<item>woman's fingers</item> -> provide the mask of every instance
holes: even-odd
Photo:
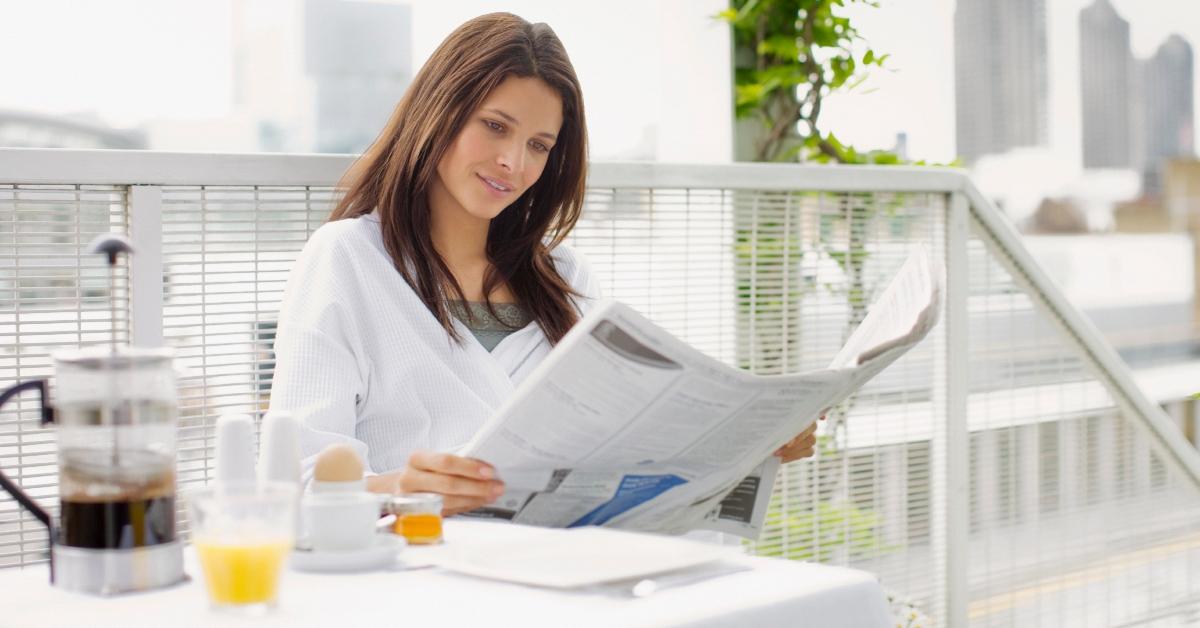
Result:
[[[792,449],[804,442],[811,441],[811,443],[815,444],[815,434],[817,426],[815,422],[798,435],[777,450],[777,453],[787,449]]]
[[[495,471],[491,466],[481,461],[445,453],[417,450],[411,456],[408,463],[411,467],[425,471],[453,475],[482,480],[488,480],[495,477]]]
[[[811,457],[815,452],[817,424],[814,422],[797,436],[774,452],[774,455],[781,458],[783,463],[787,463],[802,458]]]
[[[410,457],[408,466],[401,479],[401,490],[405,492],[431,492],[443,495],[443,514],[447,516],[476,509],[494,501],[505,491],[503,483],[495,479],[494,468],[478,460],[442,453],[426,451],[416,451]]]
[[[458,476],[412,468],[405,473],[400,486],[404,492],[433,492],[448,496],[456,496],[483,499],[489,502],[500,496],[503,492],[503,485],[500,481],[488,480],[477,480]]]
[[[416,451],[411,455],[405,470],[367,478],[370,491],[387,493],[406,492],[428,492],[441,494],[443,498],[443,514],[447,516],[476,509],[494,501],[504,493],[504,484],[495,478],[495,468],[479,460],[430,451]]]
[[[366,478],[367,490],[372,492],[379,493],[392,494],[402,492],[401,485],[403,476],[403,472],[392,472],[383,474],[373,475]]]

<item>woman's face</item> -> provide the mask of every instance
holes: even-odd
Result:
[[[430,201],[434,208],[441,206],[451,211],[462,211],[476,218],[489,221],[524,193],[542,174],[562,124],[562,101],[558,94],[540,79],[509,76],[492,91],[477,110],[473,112],[437,167]]]

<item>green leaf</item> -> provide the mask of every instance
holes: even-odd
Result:
[[[807,82],[807,77],[802,68],[799,64],[786,64],[767,68],[754,74],[755,80],[771,88],[784,87],[793,87]]]
[[[739,22],[747,19],[755,12],[758,7],[760,0],[748,0],[745,5],[743,5],[737,13],[736,18]]]
[[[798,59],[800,53],[796,38],[788,35],[772,35],[759,43],[758,48],[758,54],[762,56],[772,56],[782,61],[794,61]]]
[[[736,97],[735,101],[738,106],[747,105],[756,105],[760,103],[767,93],[767,87],[761,83],[749,83],[751,84],[739,85],[735,89]]]

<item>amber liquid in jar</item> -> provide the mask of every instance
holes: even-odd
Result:
[[[442,541],[442,519],[439,513],[405,513],[398,514],[393,529],[395,533],[401,535],[411,544],[434,544]]]

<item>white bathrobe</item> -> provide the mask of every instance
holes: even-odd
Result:
[[[552,348],[535,322],[505,337],[490,354],[458,320],[453,321],[464,342],[456,344],[396,270],[383,244],[377,215],[328,223],[315,231],[298,257],[286,285],[275,345],[276,363],[270,410],[290,412],[304,424],[301,440],[306,472],[311,469],[316,454],[329,443],[349,443],[359,452],[373,474],[402,469],[415,449],[451,451],[464,444]],[[598,287],[585,261],[564,245],[551,252],[558,273],[585,298],[576,301],[583,312],[600,297]]]

